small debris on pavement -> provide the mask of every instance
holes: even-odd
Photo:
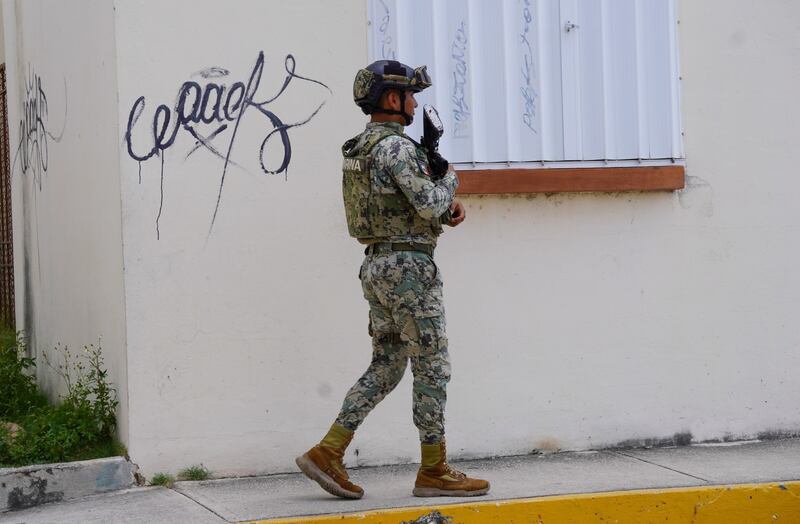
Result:
[[[452,520],[450,517],[444,516],[438,511],[434,511],[426,515],[424,515],[413,521],[404,521],[400,524],[451,524]]]

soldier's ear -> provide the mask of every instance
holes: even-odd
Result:
[[[398,111],[402,110],[401,105],[401,99],[398,91],[391,89],[384,92],[381,97],[381,107],[385,109],[394,110]]]

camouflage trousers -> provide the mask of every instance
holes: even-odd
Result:
[[[356,430],[371,410],[399,384],[410,359],[413,376],[413,418],[423,443],[436,443],[444,438],[444,411],[446,400],[446,386],[450,378],[450,367],[446,336],[441,277],[431,257],[421,252],[401,251],[391,253],[367,255],[359,273],[364,295],[369,303],[369,330],[372,337],[373,354],[369,367],[347,394],[336,422],[351,430]]]

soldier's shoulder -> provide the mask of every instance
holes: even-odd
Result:
[[[403,135],[393,134],[382,139],[376,146],[376,154],[386,155],[394,157],[401,156],[405,154],[415,154],[416,148],[415,144],[407,137]]]

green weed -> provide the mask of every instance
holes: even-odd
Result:
[[[67,346],[57,345],[54,351],[61,354],[61,364],[55,367],[45,353],[44,361],[63,378],[67,391],[56,405],[48,404],[44,396],[37,388],[33,375],[36,361],[25,356],[24,338],[17,336],[13,347],[0,348],[0,419],[5,422],[16,422],[20,427],[12,433],[9,424],[0,424],[0,467],[80,460],[125,454],[125,448],[115,439],[117,398],[116,390],[108,383],[108,373],[104,366],[101,344],[85,346],[82,355],[73,355]]]
[[[194,465],[183,470],[179,472],[178,477],[179,480],[201,481],[209,478],[210,474],[209,470],[201,464],[199,465]]]
[[[0,334],[0,420],[8,422],[18,422],[33,410],[46,405],[47,401],[45,397],[37,388],[35,377],[35,360],[25,356],[25,340],[21,334],[15,334],[11,329],[4,329]]]
[[[167,474],[163,473],[156,473],[152,478],[149,485],[156,486],[164,486],[170,488],[174,485],[175,479],[172,475]]]

